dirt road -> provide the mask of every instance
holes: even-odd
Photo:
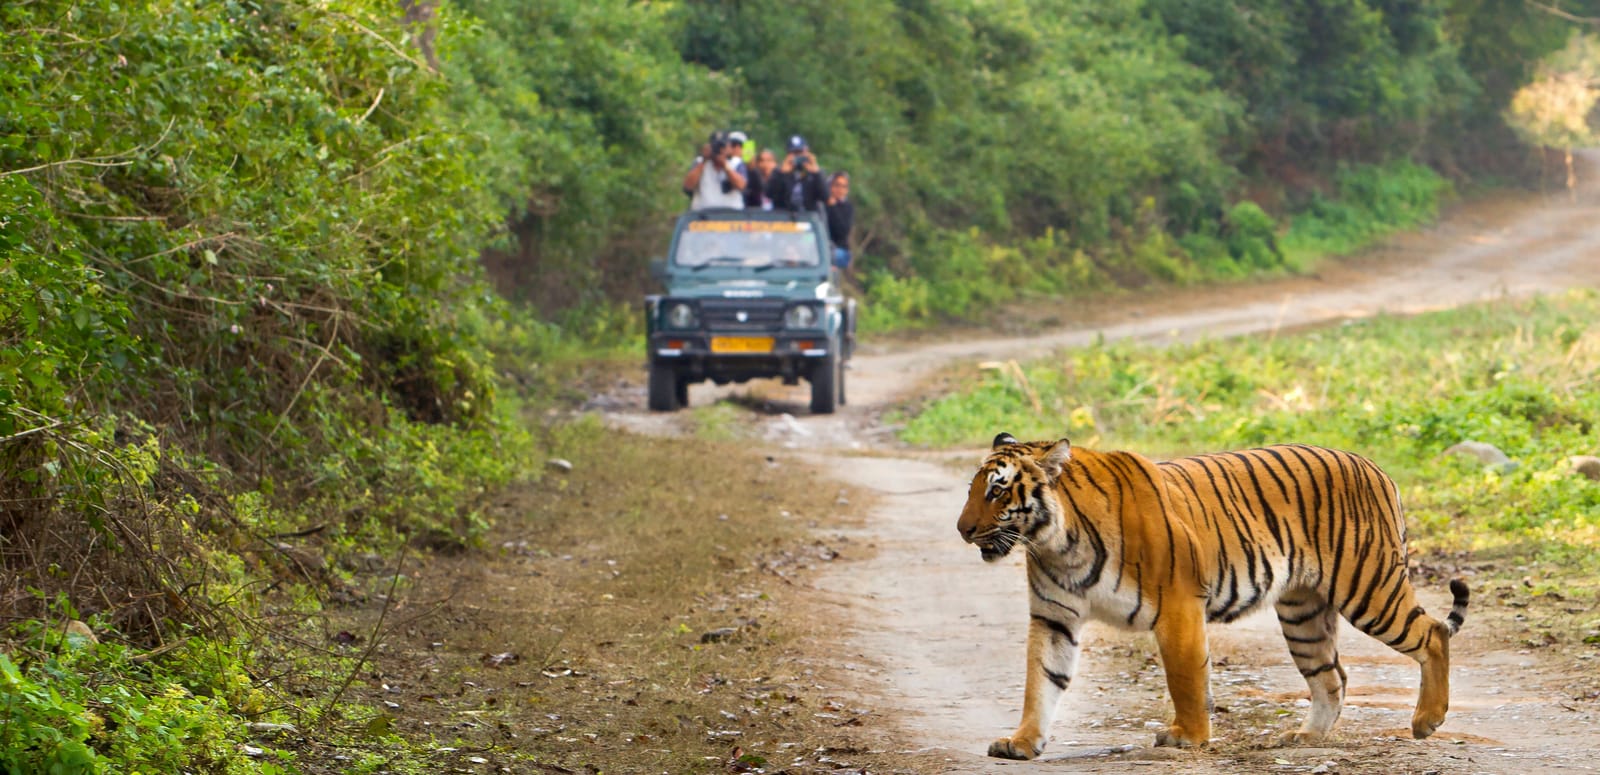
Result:
[[[1091,627],[1077,676],[1064,701],[1044,759],[1030,764],[1005,763],[982,756],[990,740],[1012,730],[1020,713],[1026,604],[1020,558],[988,567],[954,533],[965,481],[981,450],[941,459],[900,449],[877,420],[884,406],[911,391],[936,370],[963,360],[1031,357],[1105,338],[1163,340],[1261,333],[1387,312],[1411,313],[1495,298],[1600,286],[1600,192],[1590,188],[1574,203],[1563,198],[1464,205],[1437,227],[1398,239],[1370,256],[1307,278],[1081,303],[1059,314],[1070,325],[1047,335],[940,342],[888,352],[862,351],[848,374],[851,405],[833,417],[805,416],[806,387],[694,388],[691,403],[705,404],[736,391],[772,412],[747,416],[773,444],[806,449],[836,477],[880,497],[859,536],[879,548],[871,560],[843,564],[819,582],[823,594],[851,602],[847,657],[881,669],[864,691],[895,728],[882,730],[886,744],[923,749],[926,766],[936,771],[1339,772],[1600,772],[1600,708],[1592,701],[1574,704],[1564,690],[1575,664],[1546,662],[1538,651],[1507,649],[1492,630],[1511,617],[1481,590],[1456,642],[1451,718],[1432,740],[1412,742],[1407,731],[1418,680],[1415,664],[1346,626],[1340,647],[1350,674],[1350,697],[1335,738],[1323,748],[1264,750],[1257,744],[1299,722],[1307,694],[1270,613],[1211,631],[1216,699],[1216,751],[1175,753],[1148,747],[1169,710],[1150,639]],[[611,415],[620,425],[655,433],[674,433],[686,420],[631,411]],[[1423,589],[1424,604],[1440,615],[1448,608],[1442,582]],[[1576,669],[1600,670],[1599,657]]]

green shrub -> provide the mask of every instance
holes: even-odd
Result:
[[[1336,176],[1337,198],[1314,197],[1305,210],[1292,216],[1290,228],[1281,243],[1289,266],[1303,270],[1323,256],[1348,254],[1363,249],[1389,234],[1426,223],[1436,216],[1439,204],[1453,192],[1452,184],[1429,168],[1405,160],[1385,165],[1361,165],[1342,168]]]
[[[1107,281],[1091,259],[1056,231],[1047,230],[1039,236],[1016,245],[992,245],[976,229],[958,232],[936,232],[920,242],[912,261],[915,272],[904,278],[882,269],[866,271],[863,278],[862,325],[870,331],[920,325],[939,320],[969,320],[999,317],[1011,305],[1043,297],[1079,294],[1107,286]]]
[[[1254,202],[1246,200],[1235,204],[1228,212],[1226,221],[1228,225],[1227,247],[1230,255],[1238,264],[1257,270],[1273,269],[1282,265],[1283,257],[1278,251],[1276,243],[1277,223]]]
[[[36,625],[23,635],[20,659],[0,651],[0,772],[75,775],[200,771],[230,775],[275,775],[292,771],[293,756],[249,739],[245,718],[282,719],[280,714],[268,714],[269,698],[249,679],[237,648],[194,638],[163,656],[151,660],[115,643],[94,644],[55,627]],[[240,747],[248,742],[262,752],[256,757],[246,756]]]
[[[415,33],[391,4],[228,1],[125,5],[105,0],[41,0],[0,9],[0,337],[0,595],[8,619],[44,619],[58,594],[110,625],[107,635],[138,645],[189,637],[237,667],[273,647],[234,640],[267,601],[280,612],[315,607],[321,575],[286,566],[274,535],[305,532],[305,552],[392,550],[400,541],[470,543],[483,531],[486,492],[525,474],[532,444],[513,401],[500,395],[496,348],[516,340],[514,314],[486,292],[477,258],[504,217],[469,136],[454,120],[451,88],[406,41]],[[37,736],[48,718],[59,735],[2,741],[12,772],[79,766],[89,750],[95,772],[274,771],[237,753],[239,705],[195,653],[144,664],[112,644],[79,654],[41,652],[19,636],[3,638],[12,723],[0,734]],[[431,22],[447,35],[459,28],[448,7]]]

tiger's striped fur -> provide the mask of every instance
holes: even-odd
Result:
[[[1450,582],[1455,605],[1443,623],[1429,616],[1417,602],[1407,574],[1405,524],[1395,483],[1371,461],[1350,453],[1303,445],[1284,445],[1156,462],[1134,453],[1074,449],[1067,441],[1022,443],[1003,433],[973,479],[957,529],[991,563],[1020,545],[1025,548],[1031,612],[1023,718],[1015,733],[990,745],[990,756],[1027,759],[1042,752],[1056,705],[1073,676],[1083,624],[1090,619],[1155,634],[1175,712],[1170,726],[1157,735],[1157,745],[1198,745],[1210,739],[1209,655],[1205,627],[1209,621],[1231,622],[1262,607],[1274,607],[1295,663],[1311,688],[1311,714],[1283,743],[1314,741],[1329,734],[1342,709],[1347,679],[1337,653],[1338,616],[1421,664],[1422,681],[1411,729],[1416,738],[1427,738],[1444,720],[1448,705],[1449,640],[1463,622],[1469,592],[1462,581]]]

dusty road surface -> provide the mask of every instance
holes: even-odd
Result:
[[[875,540],[880,553],[822,580],[826,592],[858,602],[850,657],[874,663],[882,670],[870,699],[882,712],[898,709],[906,746],[926,749],[935,772],[1060,771],[1205,773],[1310,771],[1331,761],[1335,772],[1547,773],[1600,771],[1600,704],[1573,702],[1566,687],[1572,664],[1543,664],[1532,650],[1501,650],[1492,631],[1507,615],[1481,587],[1463,630],[1453,640],[1452,710],[1444,727],[1429,741],[1412,741],[1408,730],[1419,678],[1415,663],[1342,623],[1340,655],[1349,673],[1349,697],[1334,740],[1318,748],[1260,749],[1268,740],[1297,726],[1306,710],[1306,686],[1291,662],[1277,622],[1270,611],[1231,625],[1208,627],[1215,668],[1211,679],[1216,703],[1228,711],[1214,715],[1216,751],[1194,753],[1151,748],[1156,726],[1163,726],[1170,709],[1152,638],[1092,624],[1082,639],[1085,646],[1044,757],[1029,764],[1001,762],[982,756],[991,740],[1013,730],[1021,713],[1024,639],[1028,614],[1021,558],[984,566],[974,548],[961,544],[952,526],[965,497],[963,472],[946,464],[891,458],[859,457],[836,460],[831,469],[842,481],[878,493],[878,509],[867,521],[859,541]],[[1438,617],[1450,609],[1444,583],[1419,581],[1422,603]],[[1599,657],[1578,668],[1600,670]]]
[[[1466,204],[1434,228],[1398,239],[1368,257],[1303,277],[1228,288],[1066,303],[1060,329],[1036,336],[961,339],[859,354],[848,375],[851,404],[832,417],[806,416],[806,386],[694,387],[691,404],[702,405],[732,395],[755,410],[743,418],[772,444],[805,449],[839,479],[879,497],[858,536],[877,545],[873,559],[840,564],[819,582],[819,594],[848,603],[844,659],[877,666],[862,694],[879,710],[885,748],[922,751],[921,768],[947,772],[1256,772],[1509,773],[1600,772],[1600,703],[1571,698],[1573,671],[1600,672],[1600,653],[1587,660],[1548,660],[1540,650],[1510,647],[1503,631],[1516,617],[1480,587],[1453,649],[1452,714],[1432,739],[1412,742],[1407,731],[1419,677],[1415,664],[1345,625],[1341,643],[1351,695],[1333,740],[1319,748],[1264,749],[1263,742],[1298,723],[1306,709],[1306,692],[1271,613],[1211,630],[1216,702],[1214,749],[1193,753],[1151,748],[1155,729],[1169,714],[1163,679],[1150,638],[1090,627],[1076,675],[1041,761],[1013,764],[983,757],[989,741],[1010,732],[1020,715],[1027,608],[1020,556],[989,567],[958,539],[954,527],[967,479],[982,450],[940,458],[900,448],[878,419],[886,405],[918,389],[937,370],[962,361],[1030,357],[1104,338],[1162,340],[1252,334],[1382,313],[1411,313],[1484,300],[1600,285],[1600,192],[1590,188],[1574,203],[1564,197]],[[684,432],[686,417],[643,413],[641,394],[634,408],[609,413],[612,423],[651,433]],[[1419,580],[1424,604],[1439,617],[1449,609],[1443,580]]]

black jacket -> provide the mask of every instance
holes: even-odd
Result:
[[[772,199],[775,210],[813,210],[820,211],[827,198],[823,175],[807,173],[799,180],[802,198],[800,202],[794,202],[795,173],[785,173],[780,170],[774,172],[767,186],[768,196]]]
[[[746,177],[746,185],[744,192],[745,208],[758,210],[762,208],[768,182],[762,178],[760,171],[750,165],[745,165],[741,172]]]
[[[826,206],[827,222],[831,241],[836,246],[849,249],[849,237],[853,224],[853,202],[847,200]]]

